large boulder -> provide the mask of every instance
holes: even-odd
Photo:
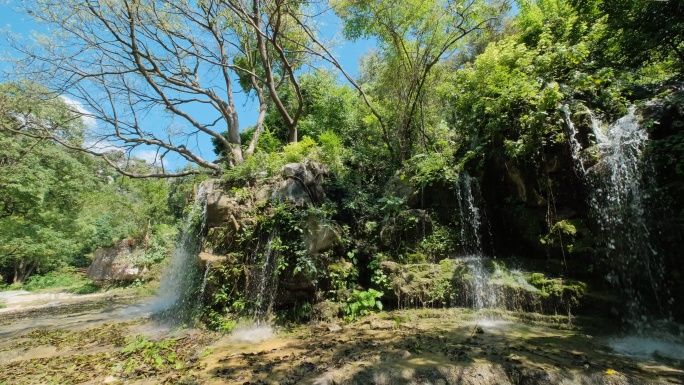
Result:
[[[100,284],[110,282],[131,282],[143,278],[147,271],[147,267],[136,262],[142,251],[136,250],[136,242],[132,239],[124,239],[117,242],[112,246],[107,248],[100,248],[95,251],[93,261],[87,271],[87,277]]]
[[[251,226],[255,223],[249,211],[256,205],[262,205],[266,202],[259,203],[260,197],[270,192],[268,185],[256,187],[246,187],[239,189],[229,189],[221,184],[219,179],[211,179],[201,183],[206,195],[206,206],[205,221],[206,231],[204,238],[203,250],[210,253],[219,254],[226,253],[235,247],[240,230],[246,226]]]
[[[389,179],[384,188],[386,195],[402,199],[407,206],[413,208],[420,207],[421,201],[421,195],[419,190],[411,184],[409,179],[404,175],[400,173],[397,173]]]
[[[202,183],[202,187],[204,188],[206,195],[206,225],[208,228],[220,226],[226,222],[230,221],[231,216],[236,210],[236,201],[223,191],[220,185],[220,181],[216,179],[211,179]]]
[[[309,215],[305,224],[305,229],[304,240],[309,254],[314,255],[330,249],[340,241],[340,237],[341,229],[336,224],[328,222],[323,222],[314,215]]]
[[[272,198],[277,201],[282,202],[290,202],[299,207],[304,207],[316,205],[322,203],[325,197],[324,191],[322,185],[323,178],[327,175],[326,169],[319,163],[308,162],[306,163],[290,163],[282,167],[281,172],[282,180],[277,190],[273,192]]]

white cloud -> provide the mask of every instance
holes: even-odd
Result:
[[[160,167],[162,166],[167,167],[168,163],[167,161],[160,158],[158,153],[154,150],[138,150],[133,153],[133,157],[141,159],[148,163],[148,164]]]
[[[83,122],[86,128],[91,129],[96,127],[97,122],[92,113],[85,109],[82,103],[78,101],[62,95],[61,97],[64,102],[72,108],[72,111],[80,115]]]
[[[124,147],[118,146],[106,140],[86,139],[83,144],[83,148],[87,149],[96,153],[101,154],[113,152],[117,152],[124,153],[125,151]]]

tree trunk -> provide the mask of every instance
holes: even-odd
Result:
[[[36,262],[30,267],[28,271],[25,271],[25,272],[21,280],[21,282],[25,282],[35,271],[39,264],[40,263]]]
[[[14,270],[13,283],[19,283],[23,282],[24,272],[25,274],[25,268],[26,268],[24,260],[16,260],[14,266]]]
[[[246,152],[247,155],[252,155],[255,150],[261,133],[263,129],[263,125],[266,115],[268,108],[268,103],[264,94],[263,89],[259,86],[257,81],[255,77],[251,75],[251,82],[254,89],[256,91],[260,106],[258,118],[256,124],[254,133]]]
[[[290,143],[294,143],[298,142],[298,129],[297,125],[295,125],[289,128],[289,141]]]

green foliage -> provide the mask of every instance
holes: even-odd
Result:
[[[339,261],[331,264],[328,267],[327,275],[330,281],[330,294],[333,299],[342,300],[346,298],[341,298],[347,290],[354,286],[357,281],[359,276],[357,265],[344,259]]]
[[[77,220],[83,195],[90,188],[94,186],[94,176],[89,169],[89,159],[82,154],[69,151],[48,140],[15,134],[10,130],[39,131],[40,127],[59,133],[76,145],[80,139],[80,120],[75,118],[65,103],[34,84],[21,84],[7,83],[0,85],[0,213],[0,272],[17,271],[14,280],[22,281],[38,269],[50,270],[67,262],[78,250],[80,225]]]
[[[120,350],[126,359],[122,365],[122,368],[125,373],[129,373],[139,371],[145,367],[149,367],[156,371],[169,370],[169,369],[180,370],[185,366],[184,357],[179,354],[179,347],[176,340],[170,339],[155,342],[142,335],[126,338],[126,345]]]
[[[295,163],[307,161],[322,161],[321,156],[321,151],[317,144],[312,138],[305,136],[299,141],[294,143],[290,143],[283,147],[282,152],[267,153],[261,151],[247,157],[242,163],[224,170],[222,178],[228,185],[239,186],[267,181],[277,174],[284,165],[290,163]]]
[[[558,278],[552,279],[547,277],[542,273],[532,273],[527,277],[527,281],[532,285],[538,289],[543,297],[552,297],[565,302],[571,306],[575,306],[579,304],[579,300],[587,293],[587,286],[585,283],[578,281],[568,281]]]
[[[562,245],[571,253],[591,250],[586,239],[582,239],[590,233],[589,230],[581,219],[565,219],[556,223],[549,229],[549,233],[540,238],[540,243],[547,245]]]
[[[21,288],[32,292],[56,288],[65,289],[78,294],[86,294],[91,293],[97,290],[93,282],[82,274],[77,272],[75,268],[66,266],[42,275],[34,275],[29,278]]]
[[[283,148],[282,157],[283,164],[292,163],[299,163],[310,158],[318,157],[317,144],[311,137],[304,136],[301,140],[295,143],[289,143]]]
[[[175,241],[178,235],[178,229],[168,225],[161,224],[156,226],[149,241],[144,250],[144,253],[136,261],[137,265],[149,265],[161,262],[167,257],[169,256],[175,246]]]
[[[225,334],[229,333],[233,331],[237,325],[237,320],[234,319],[232,315],[228,314],[229,315],[222,314],[210,308],[206,313],[206,321],[209,328],[218,332]]]
[[[458,179],[458,173],[454,171],[457,169],[453,163],[454,158],[453,153],[445,152],[429,152],[416,155],[407,162],[411,177],[412,184],[421,187],[432,186],[438,183],[445,183],[452,186]]]
[[[597,38],[604,49],[603,55],[597,59],[608,62],[613,66],[631,69],[638,69],[656,62],[665,63],[671,68],[670,72],[677,71],[681,77],[684,66],[682,62],[684,58],[684,17],[681,12],[682,0],[655,1],[643,0],[626,1],[612,0],[571,0],[569,1],[589,23],[600,21],[606,25]]]
[[[425,149],[433,139],[426,133],[441,122],[442,106],[433,95],[442,77],[440,59],[459,49],[470,32],[486,27],[486,20],[494,19],[505,6],[496,2],[468,1],[443,2],[437,1],[393,1],[387,2],[338,0],[331,4],[344,23],[344,34],[351,39],[374,37],[378,40],[379,50],[370,53],[362,62],[360,83],[373,102],[374,112],[365,118],[366,122],[381,126],[383,133],[383,142],[398,161],[403,162],[413,155],[414,148],[420,145]]]
[[[370,289],[366,291],[362,291],[354,290],[348,298],[344,306],[345,317],[343,318],[348,322],[350,322],[361,316],[364,316],[371,313],[374,309],[382,310],[383,306],[381,302],[378,299],[383,296],[383,293],[373,289]]]
[[[425,255],[427,260],[432,261],[437,261],[447,257],[456,249],[457,245],[456,233],[454,229],[443,225],[435,224],[433,226],[432,233],[420,241],[418,250]]]
[[[378,288],[383,292],[392,288],[392,286],[389,278],[382,269],[380,265],[381,262],[387,259],[386,254],[378,253],[373,257],[368,266],[368,269],[371,273],[371,282],[374,286]]]
[[[318,140],[320,143],[321,152],[320,157],[324,164],[329,167],[330,171],[335,172],[340,178],[348,171],[344,166],[344,162],[347,155],[347,150],[344,148],[341,137],[336,134],[332,131],[328,130],[323,132],[318,136]]]
[[[38,86],[28,83],[0,83],[0,213],[0,273],[9,280],[22,281],[35,273],[43,274],[65,265],[85,267],[91,262],[86,255],[99,247],[108,247],[121,238],[132,237],[142,240],[152,235],[156,225],[173,223],[180,216],[192,193],[192,183],[198,179],[189,177],[182,180],[151,179],[145,180],[123,177],[114,173],[102,160],[77,151],[71,151],[47,139],[22,135],[12,132],[21,129],[25,135],[41,136],[41,129],[49,130],[77,147],[82,141],[82,121],[74,115],[66,103]],[[158,239],[153,236],[151,263],[163,258]],[[131,167],[144,168],[154,167],[141,161],[131,160]]]
[[[442,93],[449,99],[456,113],[452,122],[468,145],[462,155],[465,161],[475,160],[482,161],[493,154],[503,153],[509,159],[525,160],[539,156],[542,149],[565,143],[564,124],[558,107],[568,99],[581,99],[596,112],[616,116],[624,113],[623,100],[614,70],[598,67],[590,60],[596,52],[596,32],[604,28],[600,21],[590,24],[581,20],[570,6],[562,0],[531,2],[521,9],[517,22],[520,33],[489,45],[483,53],[471,64],[453,74],[451,85],[442,88]]]

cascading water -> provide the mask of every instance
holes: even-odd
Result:
[[[647,133],[640,128],[634,107],[630,108],[629,113],[604,129],[597,118],[589,112],[598,153],[598,163],[586,169],[579,154],[582,149],[575,137],[576,132],[571,120],[568,105],[562,107],[570,133],[571,150],[576,163],[583,172],[585,179],[592,187],[589,202],[601,231],[601,238],[604,242],[605,256],[612,270],[607,279],[619,288],[626,295],[628,311],[627,322],[638,323],[646,320],[645,302],[654,300],[662,314],[663,308],[659,285],[663,277],[662,264],[652,243],[650,231],[647,222],[647,203],[650,197],[645,191],[644,182],[649,183],[648,173],[641,172],[647,166],[642,159],[641,154],[648,137]],[[651,289],[647,299],[644,292],[646,286]]]
[[[270,313],[274,302],[278,284],[277,273],[277,268],[280,251],[278,244],[280,242],[279,231],[275,230],[270,235],[263,249],[257,246],[252,257],[252,267],[250,273],[247,295],[248,301],[252,307],[252,318],[258,325],[264,322]]]
[[[571,148],[572,153],[575,160],[575,164],[578,169],[582,174],[586,174],[584,163],[579,155],[582,149],[581,145],[577,138],[577,132],[574,124],[571,119],[571,113],[568,105],[566,104],[561,107],[566,125],[569,131],[569,137]]]
[[[605,258],[611,270],[606,278],[623,293],[627,311],[625,321],[630,325],[630,332],[650,335],[637,337],[630,335],[610,341],[610,345],[617,351],[627,354],[650,355],[656,351],[660,354],[670,356],[670,352],[683,352],[682,341],[664,330],[674,327],[666,322],[656,321],[656,317],[665,318],[669,317],[668,306],[671,300],[667,288],[661,287],[664,280],[664,264],[654,244],[648,221],[649,206],[653,203],[648,191],[653,184],[653,172],[642,157],[642,152],[648,139],[646,131],[640,127],[635,107],[631,107],[628,113],[606,128],[590,111],[592,126],[598,152],[598,162],[585,170],[574,137],[574,130],[568,108],[563,109],[571,134],[571,150],[576,163],[583,167],[585,180],[592,186],[589,202],[600,229]]]
[[[608,279],[626,294],[628,299],[629,321],[634,322],[645,321],[645,301],[655,300],[660,312],[665,311],[660,296],[659,282],[663,280],[662,262],[652,244],[650,230],[647,224],[647,203],[650,198],[646,192],[643,183],[649,179],[641,169],[647,166],[642,162],[641,154],[648,136],[640,127],[633,106],[627,115],[613,123],[604,135],[598,123],[594,125],[599,153],[599,161],[590,171],[594,186],[590,201],[605,240],[607,258],[613,269]],[[648,287],[652,290],[646,299],[643,289]]]
[[[164,319],[179,322],[187,321],[200,302],[197,298],[197,289],[202,275],[198,257],[201,246],[201,236],[205,222],[206,212],[206,190],[202,184],[198,190],[196,199],[189,213],[184,220],[179,239],[172,253],[169,265],[165,268],[156,297],[150,305],[150,311],[161,314]]]
[[[200,287],[199,294],[198,298],[200,303],[204,303],[204,295],[206,288],[208,280],[209,273],[211,267],[209,263],[207,263],[204,269],[204,272],[201,285]]]
[[[480,195],[478,183],[466,173],[462,173],[459,177],[457,189],[457,194],[461,224],[460,232],[463,257],[459,258],[466,263],[473,277],[472,307],[478,310],[488,308],[495,308],[499,306],[496,290],[491,285],[491,275],[485,266],[486,258],[483,251],[481,231],[483,219],[475,197]]]

